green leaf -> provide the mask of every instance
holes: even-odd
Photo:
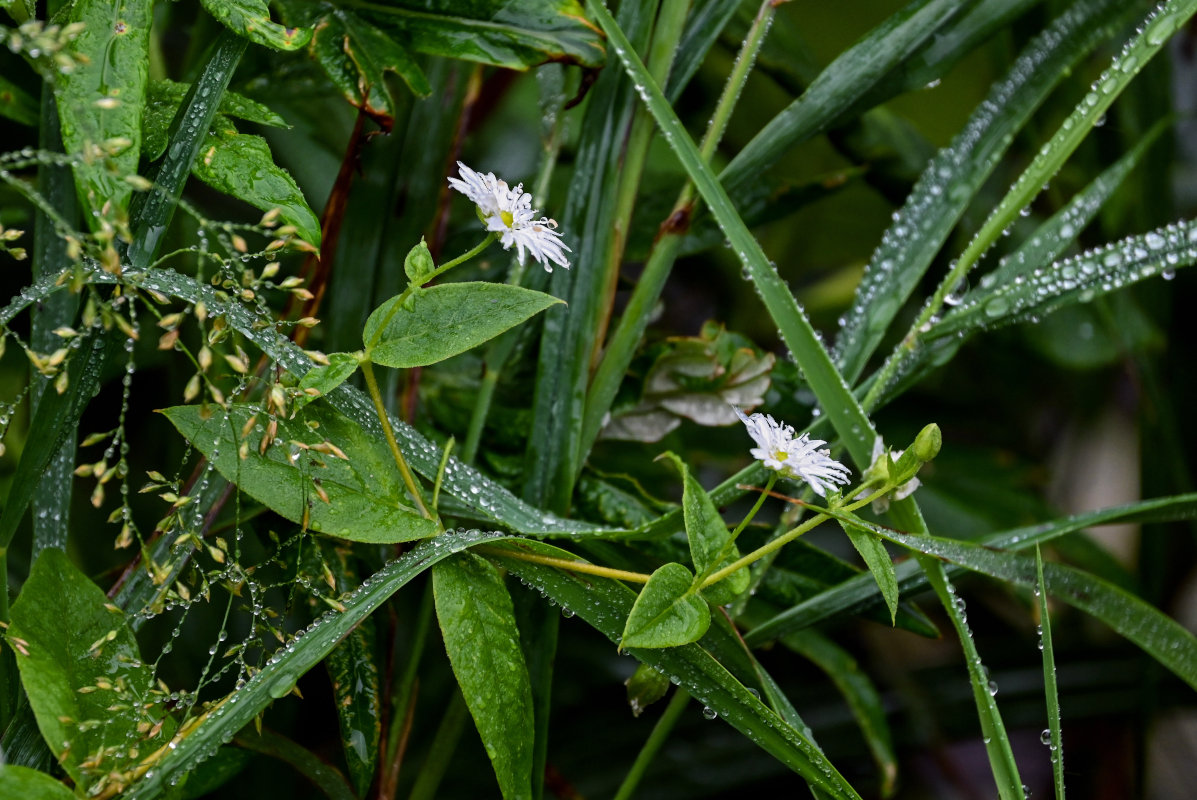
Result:
[[[287,171],[275,164],[267,140],[257,136],[238,133],[232,123],[225,120],[223,125],[214,128],[214,135],[207,137],[191,170],[195,176],[215,189],[243,200],[264,211],[278,208],[284,221],[297,227],[299,237],[317,247],[321,241],[320,222],[308,205],[301,190]]]
[[[1036,577],[1035,594],[1039,619],[1039,633],[1044,675],[1044,686],[1049,726],[1049,743],[1056,800],[1064,800],[1064,786],[1063,753],[1061,743],[1061,718],[1047,591],[1040,548],[1035,546]]]
[[[301,390],[314,389],[322,396],[326,395],[342,384],[357,371],[360,364],[357,354],[345,353],[332,353],[327,355],[330,364],[315,366],[300,378],[299,386]],[[300,409],[317,398],[310,395],[300,395],[294,402],[294,409]]]
[[[271,21],[266,0],[200,0],[205,9],[230,30],[249,41],[277,50],[295,50],[307,44],[313,32],[306,28],[290,28]]]
[[[890,612],[891,622],[896,621],[899,594],[894,565],[881,540],[863,529],[844,520],[837,520],[875,579]]]
[[[810,660],[832,680],[848,704],[882,776],[881,795],[887,797],[892,794],[897,777],[898,765],[881,695],[872,681],[849,652],[824,635],[813,629],[789,634],[779,639],[783,645]]]
[[[443,474],[441,507],[462,518],[505,527],[532,536],[627,536],[631,531],[614,529],[580,520],[567,519],[541,510],[515,497],[507,488],[467,464],[451,457]],[[309,355],[274,327],[274,321],[255,314],[252,309],[211,287],[172,270],[150,269],[140,272],[127,272],[120,280],[129,285],[178,298],[191,303],[203,301],[212,317],[219,316],[277,364],[298,377],[315,367]],[[368,395],[344,383],[325,399],[328,405],[347,417],[363,436],[383,447],[384,435]],[[391,419],[398,442],[414,470],[430,480],[436,480],[441,473],[443,450],[403,421]],[[0,311],[0,324],[5,324],[36,301],[61,290],[51,279],[36,283]],[[93,273],[89,279],[98,284],[115,284],[117,278],[106,273]],[[744,471],[736,479],[750,480],[751,471]]]
[[[439,524],[418,514],[407,502],[407,498],[388,451],[346,418],[322,404],[309,405],[299,420],[277,420],[277,438],[260,453],[267,418],[252,406],[235,404],[224,410],[190,406],[175,406],[162,411],[186,439],[202,452],[225,478],[281,516],[319,532],[355,541],[390,543],[422,539],[439,533]],[[329,441],[347,457],[305,448],[300,445],[323,447]],[[319,423],[314,430],[306,422]],[[244,442],[244,457],[238,454]]]
[[[142,155],[149,160],[156,160],[165,152],[169,141],[169,127],[191,87],[187,84],[164,79],[151,81],[147,88],[146,103],[142,119]],[[237,93],[225,90],[215,113],[271,127],[290,128],[285,120],[266,106]],[[223,126],[224,122],[218,122],[217,127]]]
[[[696,643],[674,648],[630,650],[637,659],[658,669],[729,723],[812,785],[822,788],[835,798],[853,799],[860,797],[804,732],[795,729],[769,709],[704,647]],[[504,556],[499,548],[488,548],[490,557],[562,606],[571,610],[613,642],[620,641],[622,622],[627,618],[637,596],[619,581],[567,573],[552,567]],[[576,559],[574,555],[558,548],[528,540],[502,546],[557,558]],[[743,645],[718,625],[713,625],[704,641],[713,645],[723,640],[733,655],[743,655]]]
[[[668,677],[655,668],[646,664],[640,664],[634,673],[625,683],[628,702],[634,717],[639,717],[647,707],[664,697],[671,685]]]
[[[386,366],[402,368],[430,365],[466,351],[501,334],[560,301],[552,296],[511,285],[478,282],[444,284],[417,290],[408,296],[406,305],[401,294],[382,304],[370,315],[363,332],[363,338],[374,362]]]
[[[165,698],[157,691],[153,669],[141,661],[136,641],[121,611],[109,603],[101,590],[76,568],[62,551],[47,548],[38,558],[11,611],[12,621],[5,638],[15,652],[22,682],[44,738],[50,743],[64,769],[80,786],[95,794],[106,786],[121,789],[120,775],[170,739],[174,725],[166,715]],[[140,724],[147,731],[164,722],[151,737],[137,731]]]
[[[77,189],[83,208],[96,212],[109,201],[115,209],[126,209],[132,188],[123,178],[137,172],[140,151],[141,119],[147,81],[149,36],[152,12],[151,0],[76,0],[69,8],[64,23],[83,23],[85,27],[68,49],[84,59],[69,71],[60,73],[55,86],[64,147],[67,153],[85,155],[84,160],[75,167]],[[92,148],[114,140],[124,141],[113,153],[97,158],[91,156]],[[90,224],[98,227],[100,220],[85,212]]]
[[[381,732],[381,715],[379,669],[375,654],[376,624],[371,616],[366,619],[344,638],[325,660],[332,688],[342,740],[342,748],[349,774],[359,797],[365,797],[376,770]],[[337,591],[345,592],[361,583],[351,555],[347,549],[335,546],[328,540],[319,542],[324,561],[335,579]]]
[[[679,457],[670,452],[665,454],[673,461],[683,478],[683,512],[688,540],[695,571],[699,576],[707,575],[737,560],[740,556],[738,548],[733,544],[728,547],[731,537],[726,524],[709,496]],[[702,589],[702,595],[713,605],[727,605],[748,588],[751,577],[748,568],[741,568],[718,582]],[[722,559],[718,557],[726,546],[728,550]]]
[[[66,786],[44,773],[25,767],[0,764],[0,796],[23,800],[76,800],[75,796]]]
[[[497,569],[484,559],[468,554],[442,562],[432,569],[437,614],[452,668],[496,774],[503,797],[507,800],[531,797],[533,718],[530,680],[520,643],[511,597]]]
[[[328,800],[356,800],[356,796],[341,773],[317,755],[283,735],[267,730],[260,731],[244,731],[234,741],[241,748],[271,756],[285,763],[314,784]]]
[[[369,578],[350,596],[342,599],[344,611],[328,611],[285,649],[279,658],[269,660],[237,691],[237,703],[224,703],[203,717],[188,734],[175,740],[175,746],[123,796],[122,800],[149,800],[161,797],[166,790],[217,750],[219,743],[229,740],[267,707],[275,697],[285,695],[301,676],[325,658],[342,638],[412,579],[441,560],[470,546],[506,538],[502,533],[459,530],[418,545],[401,557],[388,563]]]
[[[620,644],[621,648],[656,648],[675,647],[697,641],[707,630],[710,624],[710,608],[700,595],[692,592],[695,576],[682,564],[668,563],[654,571],[638,596],[627,618]]]
[[[586,19],[577,0],[522,0],[518,3],[501,0],[472,0],[468,3],[451,0],[394,0],[386,5],[374,4],[362,16],[387,29],[418,52],[474,61],[514,69],[522,69],[552,61],[597,67],[603,64],[605,54],[601,33]]]
[[[389,71],[401,77],[413,94],[426,98],[432,91],[429,81],[404,45],[394,37],[352,11],[328,2],[311,3],[288,0],[282,7],[287,18],[311,26],[314,33],[308,49],[333,84],[351,104],[363,110],[388,130],[392,127],[396,110],[396,98],[387,81],[385,73]]]
[[[32,96],[4,76],[0,76],[0,115],[20,124],[32,127],[37,125],[39,116],[38,103]]]

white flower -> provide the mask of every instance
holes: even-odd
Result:
[[[829,449],[819,449],[827,442],[820,440],[812,440],[806,432],[796,438],[792,426],[776,422],[772,416],[758,413],[747,416],[737,407],[733,406],[734,411],[747,428],[750,435],[758,446],[749,452],[767,467],[776,471],[784,477],[805,480],[816,494],[822,497],[828,488],[834,488],[834,484],[847,485],[850,469],[831,458]]]
[[[561,240],[555,221],[546,217],[536,218],[538,212],[531,207],[532,196],[523,191],[522,183],[513,188],[492,173],[480,174],[457,161],[461,179],[447,178],[451,187],[462,193],[474,203],[488,231],[498,234],[501,245],[506,249],[516,246],[519,260],[522,265],[528,252],[551,273],[551,261],[568,269],[569,263],[563,252],[571,250]]]
[[[920,487],[921,483],[917,477],[913,477],[900,485],[889,495],[874,501],[871,506],[875,513],[882,514],[888,511],[891,500],[902,500],[909,496]],[[874,465],[887,452],[881,436],[877,436],[875,440],[871,455]],[[891,450],[887,451],[889,459],[896,463],[905,450]]]

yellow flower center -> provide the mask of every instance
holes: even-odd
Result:
[[[514,221],[514,217],[512,212],[506,210],[502,210],[498,213],[506,227],[511,228]]]

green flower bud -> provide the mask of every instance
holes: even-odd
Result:
[[[921,430],[911,448],[919,459],[924,463],[933,460],[941,449],[942,443],[942,434],[937,424],[931,423]]]
[[[404,267],[407,276],[411,282],[418,285],[424,283],[436,268],[430,252],[422,237],[420,243],[411,249],[405,258]]]

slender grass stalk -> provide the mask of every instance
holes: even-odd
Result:
[[[619,787],[613,800],[629,800],[634,794],[644,774],[658,754],[690,700],[690,695],[679,687],[674,693]]]
[[[687,179],[667,219],[663,222],[651,254],[593,376],[588,393],[582,426],[579,471],[585,454],[592,448],[625,374],[647,327],[652,306],[656,303],[671,272],[690,222],[700,205],[694,198],[694,182]],[[770,0],[765,0],[751,26],[715,108],[699,149],[701,159],[708,163],[717,148],[773,18],[776,5]]]
[[[360,368],[364,378],[380,424],[382,428],[393,458],[403,480],[420,513],[427,519],[435,519],[423,500],[421,491],[412,472],[408,466],[396,439],[373,369],[373,363],[367,358],[360,361]]]
[[[408,800],[432,800],[436,798],[440,783],[449,767],[449,763],[468,720],[468,710],[461,692],[455,688],[433,739],[414,786]]]
[[[1037,585],[1034,593],[1036,599],[1039,624],[1040,647],[1042,655],[1049,738],[1048,745],[1050,749],[1054,789],[1057,800],[1064,800],[1065,792],[1061,725],[1061,717],[1047,594],[1043,571],[1043,561],[1040,547],[1036,544],[1036,561]]]

